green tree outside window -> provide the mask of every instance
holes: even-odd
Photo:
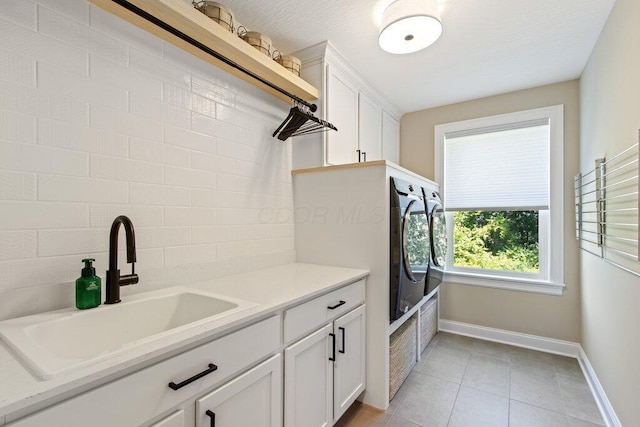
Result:
[[[467,267],[492,270],[498,270],[533,273],[539,273],[538,222],[538,211],[459,211],[454,213],[454,265],[458,267]]]

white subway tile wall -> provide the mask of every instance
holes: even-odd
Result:
[[[80,275],[82,257],[95,257],[97,270],[102,277],[108,266],[108,237],[112,220],[121,213],[130,216],[136,228],[140,284],[122,289],[124,295],[167,286],[184,284],[294,261],[291,168],[291,145],[272,138],[271,133],[287,114],[287,104],[82,0],[2,0],[0,8],[0,222],[0,320],[74,305],[74,280]],[[123,232],[119,247],[120,268],[127,273]]]

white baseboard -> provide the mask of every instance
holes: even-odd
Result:
[[[532,349],[540,351],[577,358],[600,412],[607,427],[618,427],[622,426],[581,345],[577,343],[532,335],[481,326],[449,320],[439,319],[438,330],[455,334]]]
[[[611,404],[588,359],[586,354],[580,345],[580,354],[578,358],[579,363],[588,383],[598,407],[607,427],[621,427],[622,425],[615,412]]]
[[[580,346],[578,343],[548,338],[515,332],[481,326],[449,320],[441,319],[438,326],[441,331],[477,338],[489,341],[497,342],[530,349],[577,358],[580,354]]]

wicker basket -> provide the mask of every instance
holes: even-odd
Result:
[[[198,1],[194,0],[192,4],[198,10],[229,31],[234,33],[234,16],[233,12],[220,3],[208,0]]]
[[[272,42],[269,37],[259,32],[251,31],[247,31],[245,27],[240,26],[238,30],[238,36],[255,48],[267,56],[271,57]]]
[[[433,297],[422,306],[420,310],[420,340],[421,338],[420,353],[424,352],[425,349],[428,344],[435,335],[437,331],[437,297]]]
[[[416,321],[415,316],[410,318],[402,325],[390,336],[389,359],[389,399],[391,400],[395,395],[412,370],[416,363],[416,349],[417,345],[416,340]]]
[[[286,69],[296,75],[300,76],[301,65],[301,61],[297,57],[290,55],[281,55],[277,50],[274,54],[274,60],[284,67]]]

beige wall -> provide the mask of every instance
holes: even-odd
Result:
[[[401,165],[430,179],[434,179],[434,125],[560,104],[564,104],[565,136],[565,246],[564,263],[566,289],[563,296],[554,296],[453,284],[446,284],[441,291],[441,317],[445,319],[576,342],[580,340],[580,306],[578,250],[572,225],[574,220],[573,175],[578,172],[579,126],[579,81],[570,81],[436,108],[405,114],[401,121]]]
[[[640,124],[640,51],[637,44],[640,39],[640,2],[636,0],[617,0],[581,78],[581,133],[580,160],[583,171],[591,169],[595,158],[614,155],[637,141]],[[582,293],[581,307],[583,322],[582,345],[622,424],[626,426],[635,426],[640,424],[640,313],[640,278],[613,267],[586,253],[581,253]]]

